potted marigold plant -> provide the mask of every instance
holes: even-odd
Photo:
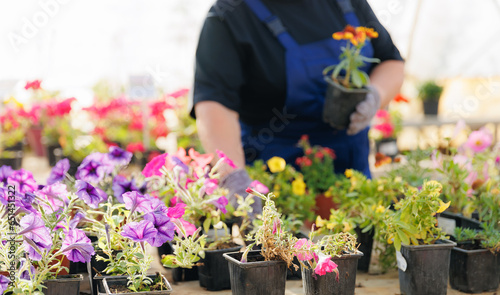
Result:
[[[344,294],[354,294],[356,278],[356,272],[358,259],[364,255],[357,248],[356,237],[350,233],[343,232],[331,235],[324,235],[318,241],[314,242],[314,236],[318,233],[315,231],[310,232],[310,239],[301,239],[297,241],[295,246],[298,250],[296,254],[301,262],[302,270],[302,277],[304,288],[304,294],[309,295]]]
[[[368,63],[374,63],[379,62],[379,59],[367,57],[362,55],[363,49],[368,43],[370,39],[378,37],[378,33],[371,28],[363,27],[354,27],[347,25],[343,31],[334,33],[332,37],[336,40],[347,40],[345,47],[342,47],[342,52],[339,58],[340,62],[336,65],[332,65],[324,69],[323,73],[328,84],[323,114],[323,120],[328,123],[333,127],[339,129],[344,129],[348,127],[350,120],[350,115],[355,111],[356,105],[365,99],[368,92],[369,79],[368,75],[362,68]]]
[[[262,214],[259,218],[263,223],[256,229],[255,234],[247,235],[247,239],[250,243],[244,252],[233,252],[224,254],[225,259],[228,261],[231,280],[231,289],[233,294],[285,294],[287,267],[293,267],[298,270],[298,266],[293,264],[294,257],[297,250],[295,246],[297,239],[282,226],[281,213],[279,213],[272,198],[276,197],[271,192],[266,196],[248,187],[247,192],[261,198],[265,201]],[[254,246],[260,246],[260,251],[252,251]]]
[[[400,289],[402,294],[446,294],[451,250],[457,244],[448,240],[442,229],[437,226],[436,214],[444,211],[451,203],[444,203],[439,197],[443,186],[438,181],[426,181],[420,190],[411,187],[406,190],[404,198],[394,205],[395,211],[387,215],[384,229],[388,242],[394,245],[396,252],[399,273]]]

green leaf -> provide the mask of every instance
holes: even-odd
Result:
[[[178,267],[177,264],[175,264],[176,259],[174,255],[165,255],[161,260],[162,264],[167,267],[172,268],[176,268]]]
[[[408,245],[410,244],[410,241],[408,237],[402,230],[398,229],[396,229],[399,239],[401,240],[403,244]]]
[[[208,232],[210,228],[211,220],[212,219],[208,218],[203,222],[203,226],[205,233],[209,233]]]
[[[394,239],[394,246],[397,251],[400,251],[401,247],[401,241],[398,236],[395,236]]]
[[[363,76],[359,70],[353,70],[351,74],[352,79],[352,83],[355,87],[360,88],[364,85],[366,85],[363,83],[367,81],[363,81]]]

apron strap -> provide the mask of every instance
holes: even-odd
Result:
[[[288,32],[286,28],[278,17],[271,12],[260,0],[244,0],[249,7],[254,13],[261,22],[263,22],[273,35],[274,35],[286,50],[299,47],[298,45]]]
[[[352,26],[356,27],[360,25],[359,21],[355,13],[350,0],[336,0],[336,1],[343,13],[345,18],[346,22]]]

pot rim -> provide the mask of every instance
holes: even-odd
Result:
[[[457,246],[457,244],[450,240],[445,239],[441,240],[437,240],[442,242],[443,243],[436,244],[416,245],[409,245],[401,244],[402,247],[404,247],[410,251],[425,251],[435,249],[451,249],[456,246]]]
[[[232,255],[236,255],[242,252],[230,252],[228,253],[224,253],[223,256],[228,262],[238,265],[241,268],[254,268],[263,267],[267,265],[281,264],[286,265],[286,262],[281,260],[260,261],[243,263],[236,259],[232,257]],[[254,251],[249,251],[248,255],[249,254],[253,254],[258,253],[260,256],[260,251],[258,250],[252,250]]]
[[[237,252],[238,254],[238,250],[242,248],[244,246],[239,245],[236,247],[234,247],[222,249],[209,250],[205,250],[205,252],[215,253],[219,253],[221,252],[225,253],[232,252]]]
[[[166,290],[156,291],[133,292],[129,292],[132,294],[161,294],[161,292],[172,292],[172,288],[169,282],[163,275],[162,273],[157,274],[161,277],[167,288]],[[128,279],[128,277],[126,276],[111,276],[109,277],[103,277],[103,285],[105,289],[106,294],[114,294],[109,289],[108,282],[119,281],[119,280]],[[148,275],[148,277],[155,277],[158,275]],[[126,294],[128,293],[123,293]]]
[[[45,282],[57,282],[63,280],[67,282],[72,281],[83,281],[83,275],[81,274],[71,274],[67,275],[59,275],[54,279],[45,280]]]
[[[487,249],[480,249],[468,250],[460,248],[455,246],[451,249],[458,252],[460,252],[464,253],[468,255],[479,255],[484,253],[487,252],[491,253],[492,255],[496,255],[492,253],[491,252],[491,251]]]
[[[371,91],[365,87],[361,88],[356,88],[350,89],[352,88],[346,88],[343,86],[334,81],[328,76],[324,76],[324,80],[329,84],[343,91],[343,92],[356,93],[367,93]]]

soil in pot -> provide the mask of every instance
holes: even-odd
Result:
[[[451,249],[457,244],[453,242],[443,240],[431,245],[424,245],[412,246],[402,245],[401,250],[401,254],[405,261],[398,256],[399,276],[400,288],[401,294],[408,295],[419,295],[423,294],[430,295],[439,295],[446,294],[448,285],[448,276],[449,270]],[[406,268],[403,266],[406,262]]]
[[[499,257],[486,249],[482,249],[479,242],[460,243],[452,249],[451,254],[449,273],[450,277],[450,284],[453,289],[468,293],[477,293],[495,291],[499,286],[499,278],[500,272],[498,266]]]
[[[257,294],[276,295],[284,295],[286,286],[286,272],[287,266],[284,261],[264,261],[264,258],[261,256],[260,251],[250,251],[248,255],[248,263],[240,263],[242,253],[238,252],[228,253],[224,254],[225,259],[229,262],[229,268],[232,294],[243,295],[253,295]]]
[[[340,257],[336,257],[332,260],[338,265],[339,275],[339,280],[336,279],[336,273],[332,272],[321,276],[315,274],[313,269],[308,269],[302,268],[302,273],[304,290],[304,294],[309,295],[354,295],[356,283],[356,273],[358,261],[364,254],[360,252],[356,254],[344,255]]]
[[[81,275],[63,275],[59,276],[55,279],[48,280],[44,281],[44,285],[47,289],[43,289],[43,294],[48,295],[80,295],[80,284],[84,277],[80,274]]]
[[[199,261],[201,263],[198,267],[198,273],[200,286],[206,288],[210,291],[217,291],[231,288],[229,270],[228,264],[226,260],[223,256],[224,253],[235,252],[240,250],[242,246],[232,243],[230,244],[224,244],[222,249],[205,251],[205,258]]]

